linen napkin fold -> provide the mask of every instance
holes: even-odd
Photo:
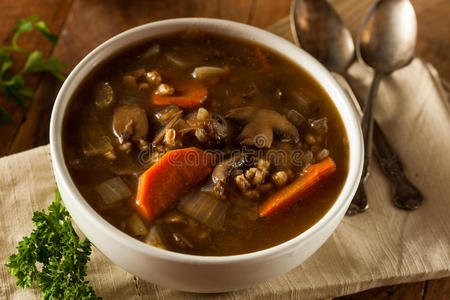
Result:
[[[372,175],[368,184],[370,209],[362,214],[345,218],[331,237],[313,256],[289,273],[244,290],[214,295],[184,293],[160,287],[136,278],[112,263],[94,248],[88,268],[88,278],[99,296],[109,299],[318,299],[349,294],[379,286],[450,276],[450,126],[450,112],[447,100],[434,69],[419,59],[415,59],[410,65],[396,72],[382,81],[376,106],[376,117],[387,138],[402,160],[407,174],[425,195],[423,206],[412,212],[400,210],[394,207],[391,200],[391,187],[374,161]],[[20,239],[31,232],[31,212],[45,208],[53,201],[56,188],[48,145],[0,159],[0,299],[40,299],[40,293],[34,289],[23,290],[15,286],[15,278],[9,275],[4,265]],[[355,64],[350,71],[360,95],[366,96],[372,73],[359,64]]]

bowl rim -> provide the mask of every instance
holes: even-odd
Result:
[[[127,248],[131,247],[135,250],[143,254],[157,257],[164,260],[195,264],[217,264],[250,262],[264,257],[280,255],[294,246],[304,243],[329,222],[343,213],[348,207],[356,191],[361,175],[363,163],[363,140],[357,114],[348,97],[327,69],[308,53],[286,40],[274,34],[259,28],[249,25],[232,21],[208,18],[177,18],[153,22],[132,28],[112,37],[98,46],[82,59],[71,72],[62,86],[58,94],[52,111],[50,127],[50,148],[53,168],[56,178],[60,178],[59,188],[65,190],[71,197],[65,201],[71,201],[85,216],[91,224],[97,226],[111,239]],[[110,58],[110,54],[102,58],[102,54],[107,48],[148,31],[147,39],[150,40],[161,35],[151,33],[154,28],[171,27],[178,28],[169,32],[175,33],[181,31],[187,27],[197,27],[201,30],[232,37],[258,44],[275,52],[287,58],[308,73],[327,93],[332,100],[344,124],[349,142],[349,162],[347,178],[336,201],[328,211],[310,228],[291,239],[272,247],[249,253],[225,256],[205,256],[185,254],[152,247],[122,232],[107,221],[91,207],[78,190],[73,181],[66,166],[62,148],[62,129],[67,105],[77,87],[81,84],[85,76],[78,78],[80,72],[87,68],[89,73],[99,64]],[[135,42],[126,42],[117,49],[123,49],[135,44]],[[296,58],[288,57],[287,53],[295,54]],[[75,85],[70,94],[71,85]],[[260,42],[265,39],[271,42]],[[338,98],[340,106],[335,102]]]

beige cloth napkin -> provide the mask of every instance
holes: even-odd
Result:
[[[328,241],[310,258],[291,272],[247,289],[224,294],[208,295],[183,293],[159,287],[136,278],[113,264],[95,249],[88,267],[89,278],[98,295],[106,299],[314,299],[344,295],[379,286],[450,276],[450,112],[446,98],[432,68],[417,58],[407,67],[397,72],[382,82],[377,105],[376,116],[383,130],[404,163],[407,174],[425,195],[425,202],[417,211],[409,212],[396,209],[391,202],[390,186],[375,163],[369,185],[370,210],[358,216],[346,217]],[[0,159],[0,299],[40,299],[40,293],[33,289],[23,290],[15,286],[15,280],[3,265],[22,236],[30,234],[32,212],[47,207],[54,197],[56,187],[52,169],[48,145],[22,153]],[[354,65],[351,72],[360,88],[361,95],[366,95],[371,76],[369,71],[358,65]]]

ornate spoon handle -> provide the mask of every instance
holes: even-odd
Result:
[[[412,184],[403,171],[403,167],[399,158],[392,149],[385,138],[379,126],[375,122],[374,131],[374,141],[377,150],[375,155],[386,177],[393,183],[394,191],[393,201],[396,206],[402,209],[411,210],[415,209],[421,205],[423,201],[423,196],[416,186]]]
[[[376,121],[375,120],[373,137],[376,148],[375,156],[382,170],[385,175],[393,185],[394,191],[393,201],[396,206],[403,209],[411,210],[420,206],[423,201],[423,195],[409,180],[404,173],[402,164],[399,158],[392,149],[385,137]],[[349,84],[350,81],[346,80],[341,76],[337,74],[336,78],[341,85],[347,92],[353,102],[358,113],[362,115],[361,104],[362,100],[353,93],[353,90]],[[364,199],[365,194],[358,190],[354,198],[359,199]],[[351,205],[347,214],[352,214]],[[360,201],[358,202],[367,200],[357,200]]]

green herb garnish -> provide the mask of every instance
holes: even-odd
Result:
[[[10,256],[6,265],[10,273],[17,278],[16,284],[25,289],[32,286],[34,281],[43,293],[42,299],[102,299],[96,296],[95,292],[85,279],[86,273],[86,264],[90,260],[91,244],[87,238],[81,242],[72,225],[70,215],[62,204],[59,192],[57,192],[55,201],[48,208],[48,215],[44,210],[34,212],[32,219],[34,228],[30,236],[24,237],[17,247],[18,253]]]
[[[24,32],[28,32],[33,30],[37,30],[52,43],[56,44],[58,37],[50,32],[45,22],[39,20],[39,16],[35,15],[25,19],[21,19],[16,22],[16,26],[12,40],[10,45],[0,47],[0,89],[8,100],[14,99],[21,107],[26,108],[26,98],[33,98],[33,92],[26,87],[26,82],[23,75],[27,73],[31,73],[48,72],[63,82],[65,78],[59,71],[65,67],[60,61],[53,57],[43,60],[43,55],[41,51],[35,50],[31,52],[21,47],[18,43],[19,38]],[[13,64],[11,53],[14,52],[27,56],[27,61],[21,70],[15,74],[10,70]],[[0,105],[0,127],[5,123],[12,123],[13,121],[8,112]]]

